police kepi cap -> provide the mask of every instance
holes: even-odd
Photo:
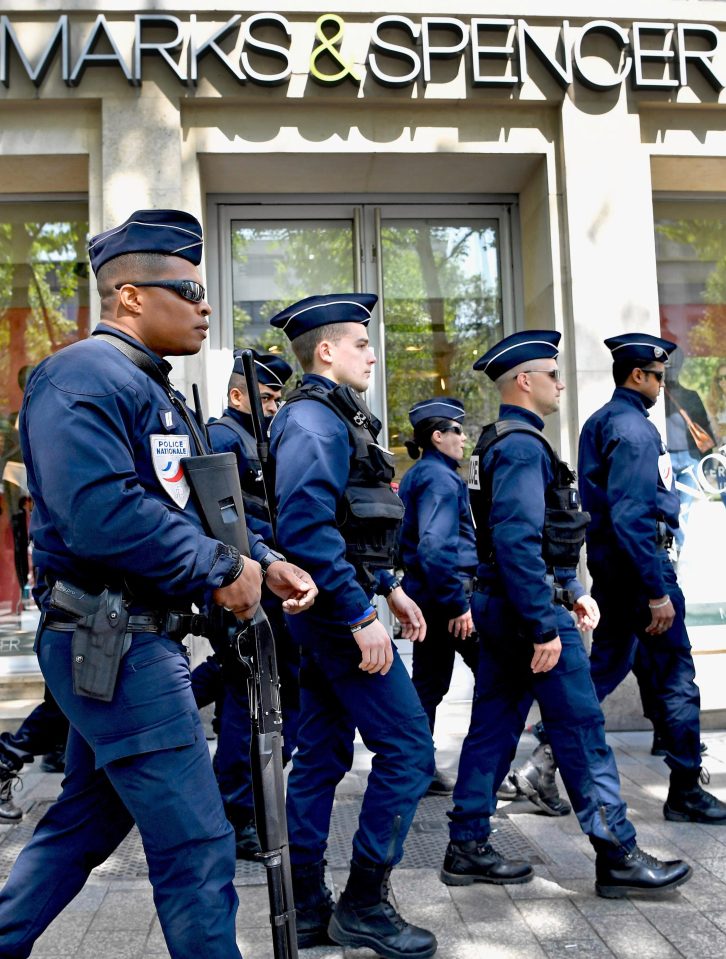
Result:
[[[515,367],[530,360],[557,358],[559,351],[560,333],[552,330],[526,330],[506,337],[492,347],[474,363],[473,369],[485,372],[493,381]]]
[[[326,325],[346,322],[359,323],[367,326],[378,298],[375,294],[365,293],[338,293],[340,294],[319,295],[308,297],[282,310],[270,320],[271,325],[284,331],[291,341],[310,330]]]
[[[279,390],[292,374],[293,368],[279,355],[250,349],[254,360],[255,369],[259,383]],[[243,348],[234,349],[234,361],[233,372],[244,376],[244,369],[242,359]]]
[[[195,217],[183,210],[140,210],[135,212],[122,224],[91,238],[87,247],[94,275],[107,262],[116,257],[132,253],[155,253],[182,257],[197,266],[201,261],[203,245],[203,233],[201,225]]]
[[[677,348],[677,344],[668,340],[648,334],[640,333],[628,333],[606,339],[604,343],[612,354],[613,362],[630,361],[637,363],[643,363],[657,361],[665,363],[672,352]]]
[[[434,418],[443,418],[461,422],[465,415],[465,410],[463,404],[460,400],[449,397],[437,397],[421,401],[413,405],[409,411],[410,424],[414,427],[425,419]]]

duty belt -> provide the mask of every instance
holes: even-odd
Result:
[[[561,605],[572,610],[574,603],[574,595],[572,591],[561,586],[555,583],[551,574],[547,574],[546,581],[552,590],[552,602],[556,605]],[[475,576],[473,583],[473,588],[474,592],[485,593],[492,591],[495,585],[490,582],[484,581]]]
[[[152,611],[137,613],[129,617],[126,631],[130,633],[157,633],[165,635],[174,641],[181,642],[188,634],[197,635],[206,635],[208,631],[208,617],[204,615],[172,610],[164,611],[156,611]],[[68,619],[66,615],[60,615],[53,612],[45,612],[43,624],[57,631],[74,631],[76,627],[76,622]]]

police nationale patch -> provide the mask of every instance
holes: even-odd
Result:
[[[471,455],[470,462],[468,486],[471,489],[480,490],[480,460],[479,455]]]
[[[188,436],[178,435],[151,435],[150,439],[152,460],[155,473],[163,489],[178,506],[185,509],[190,493],[190,489],[182,468],[181,459],[190,455],[190,441]]]
[[[666,490],[670,490],[673,486],[674,479],[671,459],[669,451],[663,451],[659,457],[658,464],[659,473],[662,483]]]

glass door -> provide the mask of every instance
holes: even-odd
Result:
[[[496,399],[470,367],[495,339],[515,328],[512,259],[511,205],[457,202],[335,203],[320,202],[313,204],[220,204],[218,219],[222,269],[220,293],[221,315],[211,345],[226,349],[246,345],[283,353],[295,365],[285,334],[271,328],[267,320],[283,306],[309,295],[362,290],[378,293],[379,302],[368,331],[378,358],[367,399],[372,409],[384,422],[384,439],[396,452],[399,477],[409,464],[403,444],[410,432],[407,411],[416,400],[435,395],[457,395],[469,410],[469,432],[473,438],[496,411]]]

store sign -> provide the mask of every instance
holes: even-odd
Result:
[[[596,91],[612,89],[627,81],[637,90],[670,90],[688,86],[694,71],[720,93],[726,85],[717,57],[722,32],[710,24],[637,21],[627,28],[613,21],[597,20],[572,28],[567,20],[559,25],[556,45],[551,44],[551,29],[530,26],[525,19],[489,18],[424,17],[416,21],[401,15],[384,15],[371,24],[366,49],[351,54],[343,17],[326,13],[316,20],[314,44],[303,52],[309,75],[320,84],[355,83],[365,95],[363,80],[369,78],[378,85],[401,88],[435,83],[434,72],[438,60],[465,60],[470,87],[515,89],[529,80],[529,58],[534,56],[562,90],[576,82]],[[119,71],[132,86],[142,84],[144,63],[152,57],[162,61],[183,85],[196,85],[204,63],[214,58],[239,84],[279,85],[288,81],[298,60],[299,23],[270,11],[243,18],[238,13],[209,33],[209,25],[192,14],[185,20],[173,15],[137,14],[132,22],[110,21],[101,13],[90,26],[80,26],[63,13],[51,27],[16,23],[7,15],[0,16],[0,83],[8,87],[19,69],[39,88],[54,65],[69,88],[80,85],[89,67],[110,67]],[[42,50],[31,59],[23,38],[42,29]]]

